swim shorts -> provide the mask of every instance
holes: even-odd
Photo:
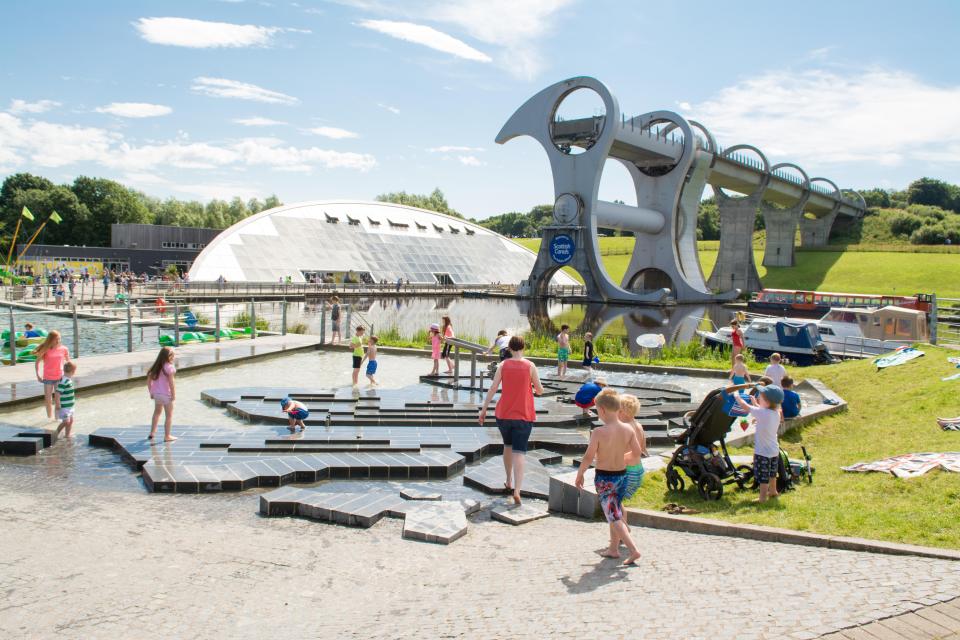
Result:
[[[764,484],[777,477],[779,458],[762,456],[754,454],[754,476],[759,484]]]
[[[370,376],[375,374],[377,372],[378,364],[376,360],[370,360],[367,364],[366,371],[366,375]]]
[[[582,409],[587,409],[591,408],[595,406],[595,400],[590,400],[590,402],[585,404],[577,401],[574,402],[574,404]]]
[[[626,485],[626,470],[616,471],[610,471],[596,470],[594,482],[602,511],[608,523],[623,520],[622,502]]]
[[[532,431],[533,423],[529,421],[504,419],[497,418],[497,425],[502,437],[503,445],[512,447],[514,452],[525,453],[528,449],[528,442]]]
[[[570,352],[569,348],[563,347],[558,348],[557,358],[558,362],[567,362],[569,358]]]
[[[73,406],[68,408],[62,408],[58,410],[57,414],[57,418],[62,421],[68,420],[74,416],[74,410]]]
[[[59,378],[57,379],[43,379],[43,384],[46,385],[57,386],[59,383],[61,379]]]
[[[449,343],[444,343],[442,350],[441,357],[442,358],[446,358],[450,357],[450,353],[453,346]]]
[[[289,413],[288,412],[289,417],[295,420],[305,420],[309,415],[309,411],[303,408],[299,408]]]
[[[641,463],[636,465],[628,465],[626,471],[626,478],[623,499],[628,499],[632,497],[641,486],[645,472],[645,469]]]
[[[362,356],[358,356],[354,355],[353,357],[352,355],[352,365],[353,369],[360,369],[363,358]]]

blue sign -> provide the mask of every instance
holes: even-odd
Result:
[[[575,244],[573,240],[569,235],[562,234],[554,237],[550,244],[550,255],[554,262],[561,264],[566,264],[572,260],[575,249]]]

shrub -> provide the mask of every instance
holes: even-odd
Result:
[[[904,212],[892,215],[890,218],[890,229],[893,234],[899,236],[911,236],[912,242],[912,234],[920,228],[923,224],[923,219],[916,215]]]
[[[230,321],[229,326],[235,328],[245,328],[250,326],[250,315],[245,311],[243,311],[238,314]],[[260,331],[268,331],[270,328],[269,322],[265,319],[257,316],[256,323],[256,328]]]
[[[288,333],[299,334],[305,334],[308,332],[308,328],[306,324],[302,323],[295,323],[287,329]]]
[[[910,240],[912,244],[942,244],[945,242],[947,235],[946,229],[942,223],[935,223],[937,224],[923,225],[911,233]]]
[[[925,219],[934,219],[942,221],[947,216],[952,214],[950,212],[936,206],[916,204],[912,204],[906,209],[910,213]]]

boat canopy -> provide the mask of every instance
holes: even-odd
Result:
[[[778,321],[776,324],[776,330],[779,344],[784,347],[792,347],[800,349],[813,349],[818,345],[820,341],[818,329],[816,324],[812,322],[784,321]]]

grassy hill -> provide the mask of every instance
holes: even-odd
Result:
[[[912,294],[918,292],[934,292],[943,297],[960,297],[960,255],[953,253],[906,252],[906,244],[903,249],[888,247],[883,251],[866,251],[867,246],[859,246],[850,250],[837,250],[797,251],[797,265],[792,268],[762,266],[763,249],[755,244],[755,258],[760,276],[766,287],[847,292]],[[633,239],[625,237],[605,237],[600,239],[603,262],[609,276],[616,282],[620,281],[628,265]],[[705,274],[708,278],[717,258],[718,243],[714,241],[700,242],[700,260]],[[539,249],[540,239],[516,239],[517,242],[535,251]]]

